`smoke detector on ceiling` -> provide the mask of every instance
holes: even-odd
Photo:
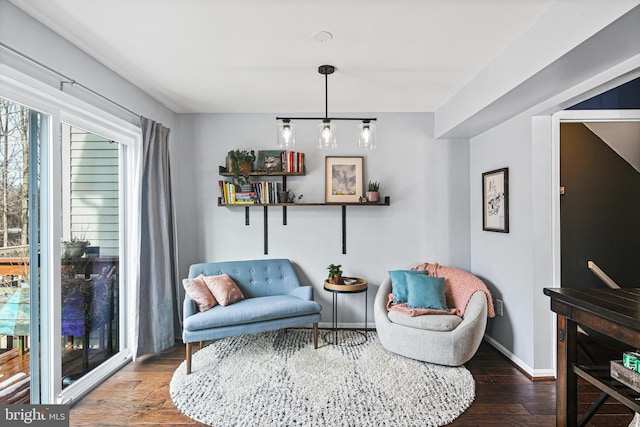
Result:
[[[312,32],[311,39],[315,41],[322,43],[330,41],[333,37],[333,36],[330,32],[326,31],[317,31],[313,33]]]

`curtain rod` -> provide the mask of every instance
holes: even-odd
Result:
[[[144,117],[139,114],[101,94],[58,71],[25,54],[19,51],[18,51],[2,42],[0,42],[0,46],[9,51],[34,64],[64,79],[60,81],[60,91],[64,91],[64,85],[67,84],[78,86],[98,97],[126,111],[131,114],[140,118]]]

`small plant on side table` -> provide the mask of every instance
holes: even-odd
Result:
[[[378,202],[379,200],[379,191],[380,183],[376,181],[369,181],[368,186],[368,190],[366,193],[366,197],[368,202]]]
[[[327,268],[329,271],[328,278],[328,282],[334,284],[340,284],[341,282],[341,278],[342,274],[341,265],[330,264]]]

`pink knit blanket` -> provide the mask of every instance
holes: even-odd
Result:
[[[436,264],[423,263],[412,268],[412,270],[426,270],[428,275],[444,278],[445,295],[447,304],[449,311],[417,308],[409,308],[406,303],[393,303],[393,294],[389,294],[389,298],[387,304],[387,310],[393,310],[411,316],[416,316],[430,314],[452,314],[460,316],[464,316],[465,309],[471,297],[476,291],[480,291],[484,292],[487,298],[488,308],[488,317],[494,317],[495,315],[492,298],[485,284],[478,278],[472,274],[465,271],[450,267],[443,266]]]

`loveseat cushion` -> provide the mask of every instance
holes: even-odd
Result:
[[[227,306],[240,300],[244,299],[244,296],[233,280],[226,274],[220,274],[222,275],[206,276],[202,275],[204,281],[207,287],[218,303],[223,306]]]
[[[392,310],[388,312],[388,317],[391,322],[397,324],[418,329],[446,332],[454,330],[463,320],[461,317],[454,315],[432,315],[410,316]],[[213,310],[212,308],[209,312]]]
[[[202,275],[194,278],[187,278],[183,279],[183,286],[188,296],[197,303],[199,311],[205,311],[211,308],[217,304],[217,301],[210,291],[205,282]]]
[[[207,311],[197,313],[184,319],[184,330],[194,331],[234,325],[245,324],[318,313],[322,310],[320,304],[314,301],[308,301],[289,295],[277,295],[244,299],[227,306],[216,306]]]

